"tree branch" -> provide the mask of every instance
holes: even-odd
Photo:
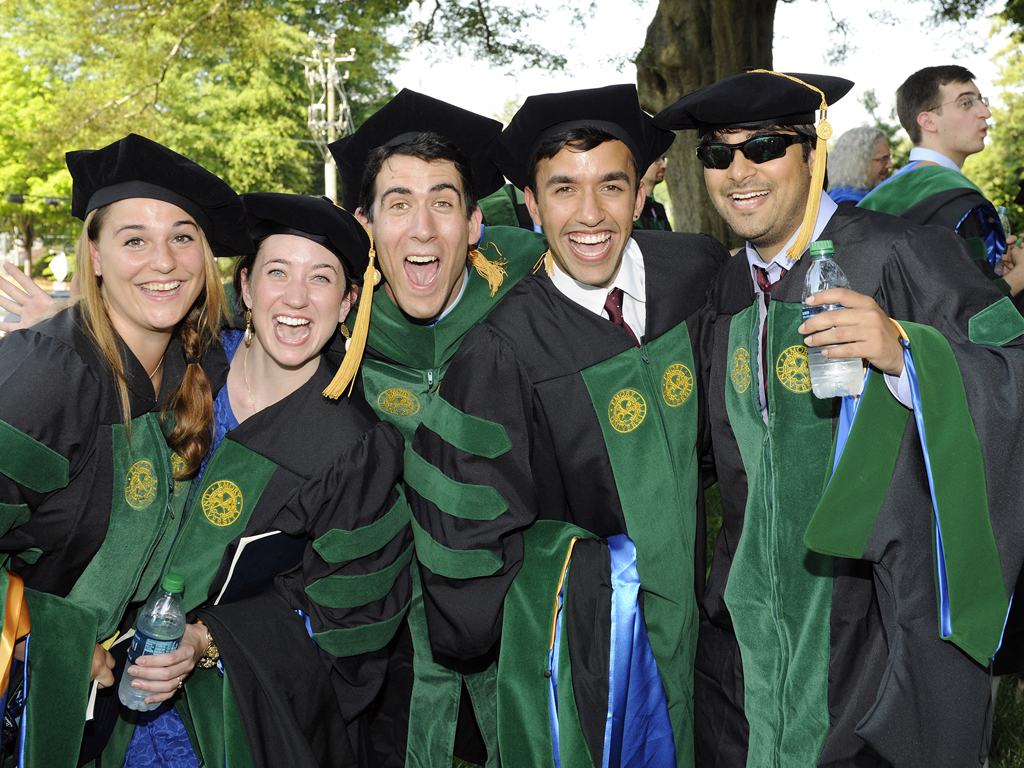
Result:
[[[217,0],[208,11],[188,25],[175,42],[170,51],[165,57],[157,77],[153,80],[140,86],[128,94],[118,99],[110,101],[99,107],[83,122],[81,127],[87,126],[106,110],[119,107],[149,89],[153,88],[153,97],[130,116],[135,116],[141,113],[151,106],[155,106],[157,101],[160,87],[166,76],[172,62],[177,56],[183,43],[195,30],[200,24],[214,16],[227,0]]]

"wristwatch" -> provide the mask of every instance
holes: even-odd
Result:
[[[206,630],[207,648],[203,655],[197,661],[195,667],[203,669],[209,669],[216,666],[220,658],[219,650],[208,626],[201,619],[197,619],[197,623],[202,625]]]

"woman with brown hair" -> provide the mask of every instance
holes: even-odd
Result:
[[[103,644],[127,628],[131,605],[145,599],[154,587],[181,520],[187,485],[210,446],[214,388],[203,367],[220,325],[224,296],[214,257],[252,252],[242,203],[228,185],[193,162],[146,138],[131,135],[102,149],[71,152],[66,157],[74,183],[71,213],[85,222],[76,253],[82,300],[49,320],[9,335],[0,347],[0,552],[7,558],[0,580],[6,611],[0,647],[0,671],[6,670],[4,747],[19,746],[21,765],[76,766],[85,733],[84,759],[104,738],[103,701],[96,706],[95,719],[85,722],[91,680],[103,688],[114,684],[113,659]]]

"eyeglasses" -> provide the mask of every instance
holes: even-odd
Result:
[[[965,95],[955,100],[941,104],[926,110],[928,112],[936,111],[949,104],[956,104],[958,108],[966,112],[971,110],[979,103],[983,105],[987,108],[989,105],[989,98],[981,96]]]
[[[653,162],[660,164],[658,165],[667,165],[670,159],[666,156],[662,156],[658,158]]]
[[[871,159],[872,162],[887,163],[891,163],[891,154],[885,154],[885,155]]]
[[[758,164],[783,157],[790,145],[805,142],[805,137],[795,134],[770,134],[749,139],[743,142],[732,144],[720,142],[706,144],[697,148],[696,154],[704,166],[709,169],[725,170],[730,167],[736,150],[740,150],[749,161]]]

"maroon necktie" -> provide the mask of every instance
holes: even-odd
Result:
[[[614,288],[608,295],[604,306],[612,322],[628,331],[638,347],[640,346],[639,342],[632,329],[624,322],[622,309],[623,301],[623,290],[620,288]]]
[[[766,316],[764,325],[761,329],[760,339],[761,353],[760,352],[764,397],[764,401],[767,407],[768,399],[767,393],[768,375],[767,346],[767,310],[770,305],[770,296],[773,289],[789,270],[782,268],[778,280],[771,282],[766,269],[755,265],[754,269],[757,283],[763,294],[766,310]]]

